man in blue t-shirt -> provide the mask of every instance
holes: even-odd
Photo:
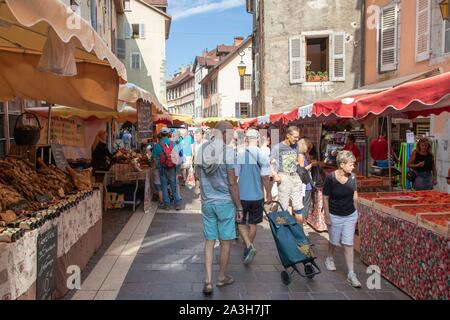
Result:
[[[191,170],[192,166],[193,153],[194,147],[194,142],[192,136],[189,134],[187,129],[184,128],[179,130],[180,134],[180,136],[179,143],[182,149],[183,157],[183,163],[181,167],[181,171],[183,179],[183,181],[182,185],[184,185],[186,181],[189,174],[189,170]]]
[[[170,199],[168,191],[168,186],[170,185],[173,194],[176,210],[181,210],[181,203],[182,201],[178,191],[176,175],[176,168],[174,167],[169,169],[162,166],[160,162],[160,157],[163,152],[163,148],[161,144],[169,146],[172,145],[174,152],[172,153],[177,153],[176,148],[170,138],[170,130],[167,128],[161,128],[161,138],[158,144],[155,145],[152,153],[153,157],[156,161],[157,169],[158,167],[161,182],[161,186],[163,193],[163,198],[164,204],[162,208],[164,209],[168,209],[170,205]]]
[[[257,225],[263,221],[264,199],[264,186],[267,196],[267,202],[271,202],[271,191],[270,184],[271,168],[268,156],[262,152],[258,146],[259,136],[258,130],[253,129],[249,129],[246,134],[245,139],[247,143],[247,147],[243,150],[239,151],[237,157],[240,198],[243,209],[243,218],[241,222],[238,222],[238,230],[244,241],[246,247],[244,251],[244,264],[248,265],[252,262],[257,250],[253,244],[256,236]]]
[[[239,197],[239,187],[237,182],[234,150],[230,149],[226,144],[226,132],[233,129],[231,124],[225,121],[221,121],[217,123],[210,140],[200,147],[198,155],[195,160],[196,170],[199,179],[201,191],[203,229],[205,241],[205,284],[203,290],[204,295],[213,293],[212,280],[212,267],[216,240],[220,240],[220,266],[216,286],[220,287],[234,283],[234,278],[226,273],[230,254],[231,241],[236,238],[236,221],[240,221],[242,217],[242,206]]]

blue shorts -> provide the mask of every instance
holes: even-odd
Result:
[[[154,192],[157,192],[158,193],[162,191],[162,189],[161,184],[156,184],[152,185],[154,186]]]
[[[204,236],[206,240],[234,240],[236,237],[236,209],[234,203],[230,203],[214,204],[206,204],[202,205],[203,225],[204,232]]]

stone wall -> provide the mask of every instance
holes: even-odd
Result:
[[[305,105],[316,100],[333,98],[360,86],[361,44],[361,1],[335,0],[292,0],[288,1],[270,0],[264,0],[264,40],[265,46],[264,65],[265,69],[263,74],[265,86],[265,114],[290,110],[297,106]],[[346,82],[332,82],[328,85],[320,84],[316,85],[306,84],[290,84],[289,67],[289,37],[298,35],[307,31],[330,31],[346,33]]]

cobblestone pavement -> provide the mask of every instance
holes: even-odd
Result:
[[[238,241],[233,241],[229,267],[229,272],[236,280],[235,284],[221,288],[214,287],[214,294],[210,297],[205,297],[202,293],[204,274],[203,238],[200,208],[200,202],[195,191],[183,188],[182,192],[186,207],[181,212],[161,210],[157,212],[120,289],[117,299],[144,299],[175,300],[179,299],[194,300],[214,299],[259,300],[300,300],[331,299],[335,300],[384,299],[395,300],[410,298],[384,279],[381,280],[381,290],[369,290],[365,284],[369,276],[366,272],[366,266],[360,261],[358,253],[355,252],[355,271],[363,285],[362,289],[355,289],[346,284],[346,271],[342,248],[337,250],[335,260],[337,268],[336,272],[327,271],[324,265],[327,249],[327,233],[319,234],[307,226],[305,230],[314,245],[314,251],[318,258],[317,263],[323,272],[312,279],[305,279],[294,273],[291,285],[287,286],[281,282],[280,271],[283,271],[267,220],[259,225],[255,242],[258,252],[251,266],[244,266],[242,262],[243,245]],[[213,281],[217,280],[219,248],[216,247],[213,269]]]
[[[85,281],[94,269],[98,264],[101,258],[103,257],[110,246],[124,227],[126,225],[133,213],[128,207],[123,209],[109,210],[103,214],[102,223],[102,244],[98,251],[94,255],[90,260],[86,267],[81,274],[81,282]],[[63,298],[63,300],[69,300],[73,297],[77,290],[70,290]]]

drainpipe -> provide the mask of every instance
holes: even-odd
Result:
[[[361,64],[360,81],[359,79],[360,84],[359,86],[361,87],[365,85],[365,68],[366,64],[365,53],[365,42],[366,20],[366,8],[365,1],[367,0],[360,0],[361,2],[361,16],[360,31],[361,35],[360,48],[361,60]]]

